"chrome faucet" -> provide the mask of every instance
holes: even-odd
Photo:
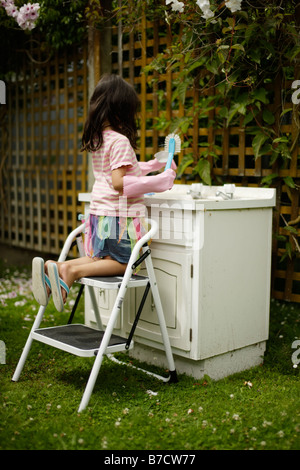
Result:
[[[217,197],[220,196],[224,199],[232,199],[233,195],[232,193],[228,194],[226,194],[223,192],[218,190],[217,192],[216,190],[216,195]]]
[[[201,183],[196,183],[191,185],[191,189],[189,189],[186,193],[191,195],[193,199],[199,199],[201,198],[201,194],[203,189],[203,184]]]

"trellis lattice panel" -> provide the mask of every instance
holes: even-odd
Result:
[[[24,55],[19,71],[8,84],[7,111],[1,122],[1,180],[2,184],[0,218],[1,216],[0,240],[5,243],[45,252],[58,254],[67,235],[77,224],[78,214],[84,210],[78,202],[78,193],[86,191],[87,181],[87,156],[85,152],[80,152],[80,142],[87,109],[87,49],[83,48],[68,51],[58,54],[44,63],[38,63],[39,51],[31,51],[35,58],[32,62]]]
[[[300,302],[300,254],[291,235],[285,230],[286,224],[300,216],[299,190],[300,184],[300,172],[299,105],[295,106],[291,101],[292,89],[292,78],[284,79],[279,73],[270,86],[269,93],[270,99],[269,110],[274,116],[277,131],[291,139],[291,158],[286,160],[284,165],[278,162],[270,164],[270,154],[255,158],[252,142],[253,136],[243,124],[243,118],[228,127],[219,125],[218,129],[208,125],[218,112],[217,108],[209,110],[206,116],[195,114],[190,121],[190,125],[182,139],[186,144],[177,161],[179,165],[185,155],[192,154],[195,163],[187,168],[181,178],[181,182],[198,181],[200,176],[193,175],[193,170],[202,152],[213,149],[218,158],[208,156],[211,166],[212,184],[233,183],[244,186],[261,186],[263,178],[276,173],[279,177],[273,181],[277,191],[277,205],[274,211],[274,220],[273,229],[274,233],[272,275],[272,295],[276,298]],[[151,158],[160,148],[168,131],[156,128],[157,119],[165,116],[166,120],[174,120],[189,118],[185,107],[178,99],[174,99],[174,85],[178,71],[167,68],[164,73],[153,72],[152,76],[148,78],[143,69],[150,64],[157,55],[166,51],[172,42],[170,29],[164,21],[148,21],[144,15],[134,27],[121,29],[120,25],[112,28],[112,72],[120,74],[134,85],[138,93],[141,104],[139,116],[140,129],[139,130],[140,144],[138,156],[142,161]],[[186,92],[186,99],[196,107],[201,96],[200,89],[196,84]],[[287,241],[294,248],[292,258],[288,257],[282,258],[286,250]],[[282,178],[291,176],[297,186],[293,189],[287,186]],[[206,96],[217,92],[211,87]],[[286,237],[285,241],[278,239],[278,235]],[[150,79],[154,76],[157,80],[153,84]],[[298,72],[295,68],[295,80]]]

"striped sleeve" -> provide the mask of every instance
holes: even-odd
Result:
[[[118,168],[122,166],[133,166],[136,162],[136,156],[134,151],[127,137],[123,136],[114,141],[111,147],[110,156],[110,167],[111,171]]]

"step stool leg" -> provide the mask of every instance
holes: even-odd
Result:
[[[102,364],[103,358],[113,332],[115,321],[122,305],[115,303],[115,305],[111,315],[101,342],[100,348],[99,349],[86,386],[78,411],[79,413],[85,409],[88,404],[93,390]]]
[[[80,412],[84,410],[88,404],[103,361],[103,357],[109,344],[110,339],[113,332],[114,326],[117,318],[120,312],[127,288],[128,283],[132,274],[132,270],[128,267],[125,273],[117,296],[107,325],[102,339],[101,344],[99,349],[87,384],[79,407],[77,412]]]
[[[93,390],[102,364],[104,352],[103,353],[102,348],[100,348],[97,355],[90,375],[80,404],[78,409],[78,413],[82,412],[87,406],[88,404]],[[103,342],[104,338],[103,336],[102,342],[101,345]]]
[[[171,348],[164,315],[160,297],[153,266],[152,262],[151,257],[145,259],[146,268],[148,273],[149,279],[151,285],[151,289],[157,313],[164,345],[167,359],[170,373],[170,382],[177,382],[177,376],[172,352]]]
[[[17,367],[13,376],[12,381],[18,381],[23,368],[25,363],[33,341],[32,336],[32,332],[39,328],[42,319],[46,308],[45,306],[40,306],[39,310],[31,330],[20,358]]]

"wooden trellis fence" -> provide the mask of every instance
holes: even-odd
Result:
[[[2,112],[0,133],[1,157],[1,198],[0,219],[1,223],[0,238],[1,242],[21,247],[58,254],[67,235],[77,224],[77,214],[83,210],[78,204],[78,192],[85,192],[87,183],[87,161],[86,154],[79,151],[83,124],[86,117],[88,93],[87,68],[87,47],[75,49],[45,60],[38,49],[30,49],[31,60],[24,54],[18,71],[7,85],[7,98],[6,113]]]

